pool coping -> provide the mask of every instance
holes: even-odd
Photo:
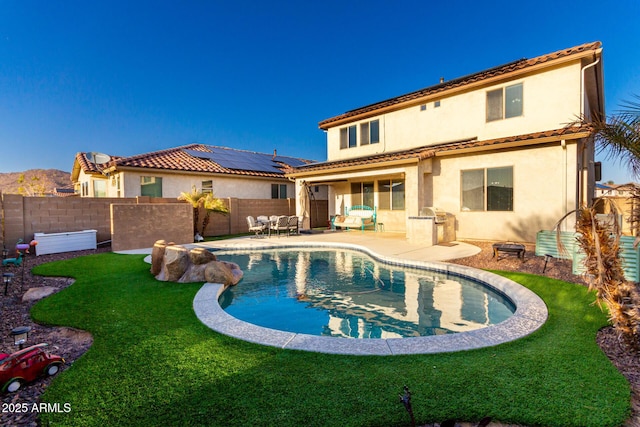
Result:
[[[425,261],[411,261],[393,257],[383,256],[363,246],[352,244],[322,242],[269,245],[266,241],[264,245],[236,245],[232,248],[221,248],[221,250],[245,250],[282,249],[299,247],[316,248],[350,249],[365,253],[379,261],[393,265],[423,268],[469,277],[485,284],[505,294],[516,305],[516,311],[511,317],[501,323],[477,330],[443,335],[402,338],[360,339],[320,336],[289,332],[267,328],[239,320],[225,312],[219,304],[219,298],[225,289],[223,284],[205,283],[195,296],[193,302],[193,308],[199,320],[214,331],[249,342],[286,349],[335,354],[354,355],[376,355],[383,356],[417,354],[428,354],[469,350],[493,346],[519,339],[531,334],[542,326],[548,318],[548,311],[545,303],[538,295],[521,285],[504,277],[479,269],[445,262]]]

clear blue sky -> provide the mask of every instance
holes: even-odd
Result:
[[[476,2],[466,1],[359,1],[337,0],[276,2],[262,1],[168,1],[160,0],[60,1],[0,0],[0,173],[36,168],[53,168],[70,171],[76,151],[95,151],[127,156],[196,142],[287,155],[326,161],[325,134],[316,127],[319,121],[361,106],[437,84],[440,77],[451,79],[525,57],[529,58],[592,41],[603,41],[607,113],[611,114],[640,91],[640,0],[566,2],[561,0]],[[621,183],[631,179],[623,165],[606,162],[603,177]]]

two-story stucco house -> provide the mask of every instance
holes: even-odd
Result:
[[[217,197],[224,198],[230,197],[249,199],[296,199],[295,184],[285,176],[285,171],[292,167],[306,164],[312,161],[276,154],[269,154],[201,144],[191,144],[183,146],[126,157],[119,157],[93,153],[79,153],[75,156],[71,177],[76,193],[83,197],[133,197],[142,196],[176,198],[183,192],[189,192],[194,187],[205,192],[212,191]],[[326,200],[326,187],[314,187],[314,191],[319,193],[316,198]]]
[[[319,127],[327,133],[328,161],[296,167],[290,176],[295,177],[298,185],[329,184],[329,214],[342,214],[352,205],[366,205],[377,209],[377,222],[382,222],[386,231],[406,232],[409,239],[414,221],[423,207],[435,207],[455,217],[455,232],[458,239],[479,239],[533,241],[538,230],[549,229],[566,213],[584,204],[590,204],[594,194],[594,147],[588,125],[575,124],[582,116],[587,124],[592,116],[604,114],[603,68],[601,42],[594,42],[529,59],[523,59],[353,110],[320,122]]]

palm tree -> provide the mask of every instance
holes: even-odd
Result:
[[[578,210],[576,229],[578,235],[577,242],[585,255],[584,263],[590,288],[596,291],[597,302],[607,306],[611,323],[621,338],[635,350],[640,350],[640,292],[637,284],[632,284],[625,279],[620,256],[620,229],[616,219],[617,210],[612,205],[613,221],[604,223],[596,219],[596,211],[594,207],[584,207]],[[625,103],[623,110],[617,114],[609,117],[596,117],[591,124],[599,152],[608,151],[608,157],[626,163],[634,176],[640,176],[640,101],[640,96],[634,96],[638,101]],[[631,214],[632,227],[640,222],[640,213],[636,208]],[[638,188],[634,186],[632,198],[638,200],[640,196]]]
[[[210,213],[220,213],[226,215],[230,212],[224,201],[215,197],[213,193],[207,193],[202,199],[202,205],[206,211],[203,223],[201,232],[201,236],[203,236],[206,228],[210,221]]]
[[[617,159],[622,163],[627,163],[630,170],[636,177],[640,176],[640,96],[634,95],[635,101],[627,101],[620,112],[607,118],[596,118],[592,123],[595,138],[599,151],[608,150],[608,158]]]
[[[193,225],[194,231],[194,235],[198,233],[199,213],[199,209],[203,204],[205,195],[193,185],[191,192],[182,192],[178,198],[178,200],[185,201],[192,205],[193,209],[193,215],[194,221]]]

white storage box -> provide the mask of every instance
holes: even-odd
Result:
[[[96,249],[97,245],[97,237],[96,239],[97,230],[82,230],[84,231],[53,233],[34,233],[34,239],[38,242],[35,247],[37,256],[40,255],[90,249]]]

